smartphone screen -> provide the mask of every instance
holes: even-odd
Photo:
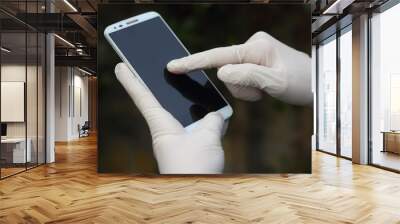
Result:
[[[175,75],[168,72],[166,68],[167,63],[174,59],[180,58],[188,55],[187,51],[182,46],[160,17],[156,17],[136,24],[115,32],[110,33],[110,37],[144,82],[149,88],[163,107],[173,115],[183,126],[187,126],[195,122],[204,117],[207,113],[218,110],[228,105],[224,99],[208,79],[203,71],[194,71],[187,74],[179,75]]]

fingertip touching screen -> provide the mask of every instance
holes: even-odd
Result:
[[[207,113],[218,110],[228,105],[227,103],[215,88],[204,72],[200,70],[181,75],[172,74],[167,71],[166,66],[171,60],[187,56],[187,52],[160,17],[156,17],[136,24],[110,34],[111,39],[136,71],[143,81],[149,88],[163,107],[173,115],[183,126],[187,126],[195,122],[204,117]]]

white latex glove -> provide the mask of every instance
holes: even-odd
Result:
[[[222,173],[224,165],[224,152],[222,148],[221,142],[224,120],[222,116],[217,112],[210,113],[202,119],[197,127],[188,133],[181,124],[168,112],[161,106],[150,91],[129,69],[124,63],[119,63],[115,68],[116,77],[120,82],[128,93],[146,120],[151,132],[153,145],[153,151],[161,174],[215,174]]]
[[[167,67],[169,71],[176,74],[185,73],[194,70],[212,68],[219,68],[218,73],[218,78],[225,83],[227,87],[234,96],[244,100],[255,101],[261,99],[263,91],[278,99],[291,104],[304,105],[312,103],[313,98],[311,90],[311,60],[309,56],[286,45],[264,32],[257,32],[251,37],[244,44],[217,48],[198,53],[179,59],[175,59],[168,63]]]

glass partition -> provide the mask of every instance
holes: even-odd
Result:
[[[46,115],[45,108],[45,103],[46,95],[45,97],[46,92],[45,90],[46,86],[45,81],[46,81],[45,77],[45,69],[46,61],[45,63],[46,58],[45,45],[46,43],[45,34],[41,33],[38,33],[38,62],[37,69],[38,67],[37,84],[37,141],[37,147],[38,147],[37,151],[38,155],[37,157],[37,161],[39,165],[45,163],[46,158],[45,143],[45,113]]]
[[[27,95],[26,102],[27,124],[27,150],[30,151],[30,159],[27,164],[28,168],[32,167],[37,165],[37,161],[38,155],[37,151],[38,147],[37,142],[37,134],[38,130],[37,123],[37,107],[38,103],[37,100],[37,96],[38,88],[37,90],[38,68],[37,64],[38,62],[38,50],[37,48],[38,36],[36,32],[27,32],[27,74],[26,87]]]
[[[31,156],[31,151],[27,149],[26,135],[27,131],[26,120],[26,107],[25,103],[26,95],[27,59],[26,36],[26,32],[14,32],[4,33],[4,31],[1,35],[2,54],[1,59],[1,75],[0,79],[1,83],[1,124],[2,128],[1,147],[1,159],[2,163],[1,170],[2,178],[22,171],[26,169],[26,162],[30,162]]]
[[[0,153],[0,178],[4,178],[36,166],[45,163],[45,62],[46,55],[45,48],[45,35],[29,25],[1,12],[0,13],[0,45],[1,49],[0,66],[0,88],[1,92],[0,103],[1,136]],[[36,13],[43,11],[43,1],[19,1],[17,5],[11,5],[1,2],[0,6],[13,6],[19,13],[23,12]],[[3,23],[2,20],[7,20],[7,23]]]
[[[46,68],[45,70],[46,62],[46,37],[42,30],[37,30],[37,50],[38,54],[37,63],[37,161],[38,165],[45,163],[46,159],[45,128],[46,120],[45,122],[46,107],[45,109],[46,103],[45,104],[46,95],[45,97],[46,91]],[[46,13],[46,0],[38,0],[36,4],[36,9],[37,13]]]

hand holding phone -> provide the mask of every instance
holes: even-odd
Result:
[[[196,123],[199,123],[190,132],[185,129],[180,122],[173,117],[170,113],[163,108],[148,88],[145,87],[137,77],[137,74],[133,74],[129,69],[125,63],[119,63],[115,68],[115,72],[118,79],[132,99],[148,123],[152,137],[154,154],[156,158],[160,174],[217,174],[222,173],[224,165],[224,153],[221,143],[221,138],[223,133],[224,123],[223,116],[218,112],[214,112],[210,113]]]
[[[120,57],[137,77],[152,93],[160,104],[188,130],[194,129],[200,119],[204,117],[207,113],[217,111],[222,115],[224,119],[228,119],[232,114],[232,109],[225,99],[208,78],[204,71],[200,70],[193,71],[179,76],[170,74],[166,68],[168,63],[173,59],[187,56],[190,54],[159,14],[155,12],[147,12],[125,20],[118,22],[107,27],[104,32],[106,38]]]

